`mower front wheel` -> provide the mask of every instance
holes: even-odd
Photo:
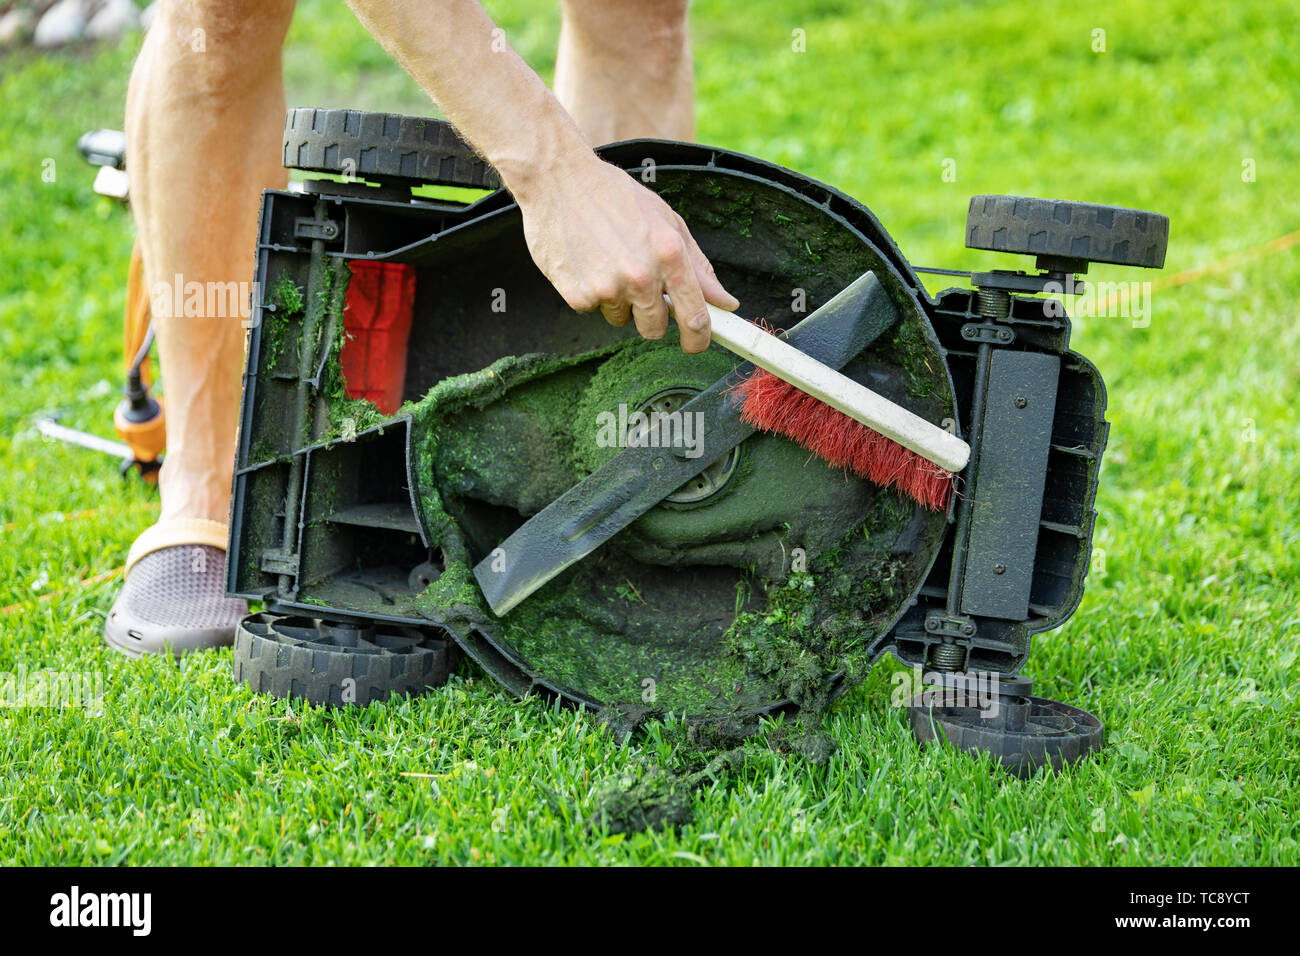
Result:
[[[1043,260],[1072,263],[1071,271],[1083,271],[1076,266],[1091,262],[1160,269],[1165,259],[1169,228],[1169,217],[1156,213],[1134,209],[1081,202],[999,195],[979,195],[971,198],[966,225],[966,247],[975,249],[1033,255]]]

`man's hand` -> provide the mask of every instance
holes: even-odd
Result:
[[[532,70],[501,39],[501,33],[475,0],[439,0],[432,16],[429,0],[348,0],[360,20],[439,105],[476,150],[495,167],[522,210],[527,244],[537,265],[570,305],[584,312],[600,308],[609,322],[622,326],[633,320],[643,337],[662,338],[670,316],[661,296],[668,293],[679,321],[682,348],[688,352],[701,352],[710,344],[706,301],[732,311],[740,305],[721,285],[681,219],[664,202],[624,172],[598,159],[570,116]]]
[[[589,153],[569,175],[533,179],[515,193],[522,210],[526,240],[534,261],[572,308],[579,311],[600,310],[608,322],[619,327],[633,320],[642,337],[659,340],[665,334],[670,316],[662,295],[671,298],[684,352],[695,353],[707,349],[710,338],[706,301],[726,310],[735,310],[740,303],[724,289],[681,218],[665,202],[626,173]]]

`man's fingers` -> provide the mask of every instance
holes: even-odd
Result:
[[[657,340],[665,335],[669,321],[669,310],[661,295],[655,294],[642,301],[634,302],[630,308],[639,334],[646,339]]]
[[[712,265],[682,223],[680,229],[690,261],[694,269],[705,300],[714,305],[727,311],[733,311],[739,308],[740,302],[724,288],[718,279]]]
[[[611,303],[603,304],[599,307],[604,317],[609,324],[618,327],[626,326],[633,319],[632,306],[626,302]]]
[[[693,354],[705,351],[709,346],[711,339],[710,326],[706,323],[702,329],[693,329],[679,322],[680,344],[683,352]]]
[[[689,262],[683,260],[679,267],[672,269],[667,276],[667,290],[672,303],[672,309],[677,321],[683,351],[689,353],[703,352],[710,343],[710,324],[704,296],[695,271]]]
[[[705,300],[709,303],[729,312],[738,309],[740,305],[739,300],[726,290],[715,276],[711,274],[701,274],[697,269],[697,277]]]

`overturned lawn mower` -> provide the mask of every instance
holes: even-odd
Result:
[[[793,345],[969,443],[972,457],[946,510],[934,510],[824,463],[791,441],[739,424],[729,388],[745,365],[720,347],[684,356],[672,334],[657,343],[570,310],[529,259],[517,205],[445,123],[411,116],[293,109],[286,124],[285,166],[345,180],[310,179],[305,193],[267,192],[262,203],[253,322],[244,387],[228,565],[228,592],[265,604],[239,628],[234,673],[255,690],[341,706],[441,684],[457,647],[517,696],[540,692],[629,717],[672,712],[698,722],[747,722],[764,713],[821,708],[886,652],[957,685],[964,674],[997,676],[997,712],[919,698],[910,712],[917,736],[991,753],[1015,773],[1068,762],[1101,745],[1101,724],[1083,711],[1033,697],[1021,671],[1034,634],[1059,626],[1079,603],[1089,558],[1098,466],[1106,438],[1104,386],[1094,366],[1068,348],[1070,321],[1043,293],[1069,287],[1090,261],[1161,267],[1169,222],[1158,214],[1078,203],[988,196],[971,200],[967,246],[1037,256],[1036,271],[969,274],[972,287],[931,296],[873,215],[856,201],[797,173],[737,153],[690,144],[646,140],[604,146],[601,157],[634,173],[680,213],[727,288]],[[429,198],[428,185],[480,189],[468,203]],[[647,425],[667,423],[677,431],[669,443]]]

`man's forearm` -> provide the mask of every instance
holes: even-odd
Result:
[[[672,300],[685,352],[699,352],[709,346],[709,318],[706,302],[731,310],[739,303],[723,288],[682,218],[665,201],[623,171],[599,159],[567,111],[507,43],[475,0],[348,0],[361,22],[434,100],[481,156],[493,164],[518,203],[525,240],[535,264],[569,305],[577,311],[600,310],[615,326],[634,322],[645,338],[663,338],[670,324],[665,294]]]
[[[475,149],[497,169],[508,188],[519,198],[555,171],[593,157],[592,150],[569,115],[545,85],[508,44],[476,0],[348,0],[351,7],[366,28],[432,98]]]

